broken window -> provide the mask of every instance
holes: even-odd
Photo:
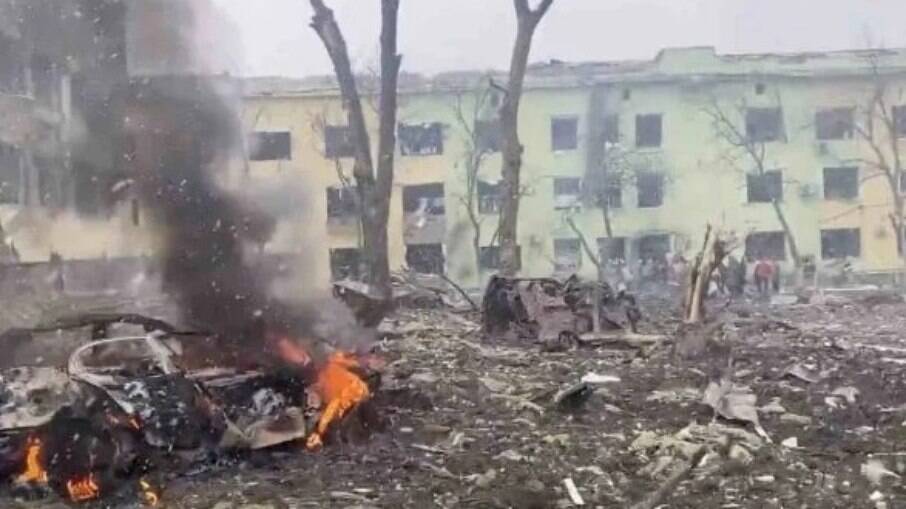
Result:
[[[445,215],[444,186],[442,183],[433,183],[431,184],[405,186],[403,190],[403,204],[405,213],[409,214],[414,213],[423,213],[431,215]]]
[[[357,279],[360,277],[361,262],[362,263],[360,250],[355,248],[338,248],[329,250],[331,276],[332,280]]]
[[[499,118],[492,120],[477,120],[475,123],[475,134],[477,149],[482,152],[500,152],[502,145],[502,132]]]
[[[749,203],[769,203],[775,199],[782,200],[783,196],[782,173],[780,170],[770,170],[759,174],[755,173],[747,175],[747,198]]]
[[[480,214],[495,214],[499,212],[501,203],[501,197],[500,195],[501,187],[499,183],[492,184],[479,180],[477,182],[478,206],[478,210]]]
[[[406,156],[415,156],[438,155],[443,154],[443,125],[440,123],[409,124],[399,123],[398,133],[401,155]]]
[[[573,177],[561,177],[553,179],[554,187],[554,208],[559,210],[562,209],[569,209],[577,207],[580,201],[581,183],[581,179]]]
[[[553,151],[575,150],[578,145],[578,117],[561,117],[551,119],[551,145]]]
[[[636,147],[660,147],[662,142],[662,114],[645,114],[636,116]]]
[[[601,263],[605,263],[618,260],[625,261],[626,259],[626,239],[622,237],[597,238],[598,252]]]
[[[500,268],[500,246],[481,246],[479,254],[479,265],[482,270],[496,270]],[[516,270],[521,270],[521,247],[516,245]]]
[[[605,115],[603,121],[602,132],[603,143],[617,144],[620,140],[619,116],[615,114]]]
[[[746,256],[755,259],[764,257],[773,260],[786,260],[786,237],[783,231],[771,231],[769,232],[756,232],[748,234],[745,241],[745,250]]]
[[[853,108],[836,108],[832,109],[820,110],[815,114],[816,136],[818,140],[833,140],[852,139],[854,132],[854,112]]]
[[[335,159],[347,157],[354,157],[355,151],[352,132],[348,126],[334,126],[328,125],[324,127],[325,151],[325,157],[329,159]]]
[[[328,187],[326,191],[327,195],[327,212],[328,218],[339,218],[356,216],[358,208],[358,198],[356,189],[352,187]]]
[[[834,168],[824,168],[823,172],[824,176],[824,198],[827,200],[848,200],[857,199],[859,192],[859,175],[858,168],[852,167],[838,167]]]
[[[283,132],[255,132],[250,134],[248,139],[249,155],[250,160],[254,161],[291,160],[291,136],[289,131]]]
[[[21,162],[20,152],[17,148],[6,144],[0,144],[0,203],[7,204],[15,204],[19,202],[20,196]]]
[[[782,140],[784,137],[784,133],[782,111],[780,108],[747,108],[745,116],[745,123],[747,139],[752,142],[768,142]]]
[[[663,204],[664,190],[664,176],[659,173],[639,173],[637,177],[638,203],[638,208],[650,208],[659,207]]]
[[[892,111],[894,125],[894,129],[898,138],[902,138],[906,137],[906,105],[902,106],[893,106]]]
[[[554,239],[554,260],[556,272],[576,272],[581,266],[581,242],[577,239]]]
[[[417,244],[407,245],[406,256],[406,262],[409,268],[419,273],[442,274],[444,270],[444,256],[442,244]]]
[[[652,234],[639,237],[638,242],[638,254],[640,259],[666,260],[666,254],[671,250],[669,234]]]
[[[860,229],[856,228],[845,228],[841,229],[829,229],[821,230],[821,254],[823,259],[835,259],[861,256],[861,246]]]

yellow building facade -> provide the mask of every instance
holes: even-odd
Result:
[[[750,254],[791,261],[789,245],[770,197],[776,194],[801,256],[814,256],[820,269],[846,256],[858,271],[883,273],[902,267],[891,219],[893,190],[878,169],[881,159],[866,138],[870,134],[891,161],[894,147],[879,115],[868,115],[879,89],[892,119],[906,102],[906,51],[889,51],[780,55],[716,55],[712,48],[665,49],[653,61],[575,64],[555,62],[530,67],[521,106],[519,132],[524,148],[519,236],[523,276],[543,276],[576,271],[591,278],[596,271],[570,222],[594,251],[607,236],[601,210],[582,196],[598,143],[605,143],[632,167],[609,207],[612,237],[606,256],[631,260],[674,252],[692,256],[708,223],[736,232]],[[389,232],[391,267],[414,265],[421,270],[442,271],[469,286],[477,286],[495,269],[493,185],[499,178],[500,152],[487,152],[480,167],[479,207],[473,207],[481,226],[479,260],[473,248],[474,225],[467,208],[471,133],[478,128],[492,146],[497,92],[488,86],[487,73],[452,73],[429,78],[405,75],[401,81],[400,124]],[[352,158],[342,150],[346,112],[330,80],[253,79],[247,82],[243,111],[251,158],[242,186],[298,189],[271,249],[289,253],[303,251],[318,287],[353,270],[359,227],[352,212]],[[365,100],[371,132],[376,134],[376,108]],[[739,140],[726,133],[729,124],[736,128]],[[715,113],[728,121],[727,126],[716,125]],[[750,140],[760,163],[745,148]]]

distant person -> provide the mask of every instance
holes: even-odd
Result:
[[[774,269],[772,263],[764,257],[760,257],[755,266],[754,276],[756,287],[760,295],[765,296],[769,295],[774,275]]]
[[[781,280],[781,274],[780,267],[779,263],[775,260],[770,260],[769,263],[771,263],[772,269],[772,280],[771,280],[773,292],[778,294],[780,290]]]

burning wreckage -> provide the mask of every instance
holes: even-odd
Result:
[[[17,492],[26,494],[51,489],[71,502],[81,502],[107,496],[130,484],[147,503],[154,506],[162,497],[154,469],[163,464],[198,462],[212,453],[259,449],[299,441],[309,450],[318,450],[346,418],[357,415],[353,426],[343,426],[347,430],[365,430],[377,423],[364,410],[379,381],[373,358],[340,351],[311,353],[300,343],[285,337],[268,337],[266,352],[254,360],[247,358],[240,364],[228,366],[197,356],[197,352],[218,347],[211,336],[172,330],[168,332],[157,330],[142,336],[97,339],[80,346],[71,355],[65,370],[52,367],[16,367],[0,371],[0,471]]]
[[[50,489],[72,502],[83,502],[118,493],[129,484],[151,505],[162,497],[155,474],[163,466],[203,458],[210,453],[263,448],[298,441],[311,451],[319,448],[333,436],[339,422],[360,423],[365,431],[377,422],[366,409],[377,382],[374,358],[332,348],[326,341],[338,339],[315,329],[320,310],[280,300],[270,294],[269,283],[247,258],[248,246],[263,245],[275,230],[272,218],[241,203],[219,186],[216,174],[229,152],[239,145],[236,115],[225,95],[210,79],[162,77],[130,83],[125,109],[136,190],[150,204],[159,231],[162,286],[191,332],[139,315],[80,317],[72,321],[77,327],[90,327],[94,340],[72,350],[64,367],[24,366],[0,370],[0,471],[15,489],[28,493]],[[139,323],[146,333],[128,337],[105,337],[110,324]],[[17,342],[34,331],[13,330],[3,337]]]

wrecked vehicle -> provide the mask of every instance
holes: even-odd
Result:
[[[617,292],[605,282],[584,282],[574,275],[563,281],[551,278],[508,278],[494,275],[486,286],[482,304],[482,324],[486,337],[512,337],[543,342],[573,340],[584,334],[605,330],[617,330],[628,329],[635,332],[637,323],[642,318],[633,295],[622,291]],[[622,324],[612,318],[616,308],[623,308],[626,320]]]
[[[249,361],[243,364],[218,362],[196,355],[200,348],[210,348],[206,336],[157,331],[145,335],[98,339],[79,346],[70,355],[66,367],[16,367],[0,370],[0,473],[17,491],[53,490],[66,500],[80,502],[101,498],[132,485],[138,497],[154,505],[160,497],[159,483],[154,480],[155,465],[166,462],[193,463],[214,454],[261,449],[300,440],[310,451],[320,448],[339,422],[367,401],[377,386],[366,365],[354,354],[336,351],[317,363],[299,343],[283,338],[275,340],[275,359]]]

